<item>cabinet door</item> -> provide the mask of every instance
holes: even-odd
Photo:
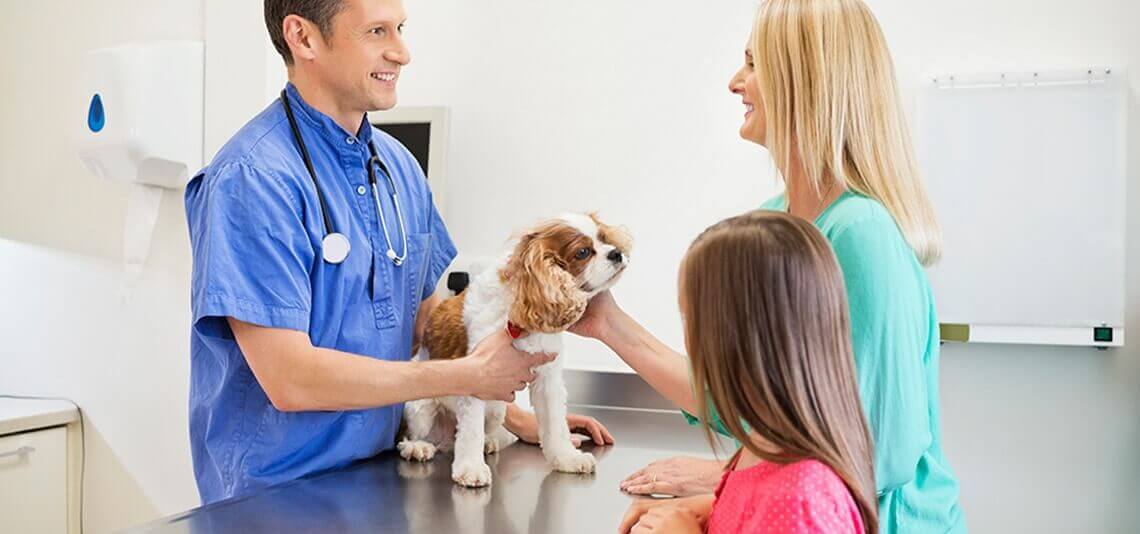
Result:
[[[0,532],[39,534],[44,533],[67,533],[67,478],[66,431],[65,426],[47,429],[9,435],[0,437]]]

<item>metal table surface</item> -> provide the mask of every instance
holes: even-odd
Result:
[[[624,477],[655,459],[681,454],[712,457],[701,431],[688,426],[678,413],[577,407],[571,411],[592,415],[604,423],[615,436],[616,445],[602,448],[582,447],[599,457],[596,474],[580,475],[551,472],[539,448],[518,442],[487,458],[494,475],[490,488],[468,489],[454,484],[450,478],[451,453],[441,454],[429,463],[406,462],[393,452],[338,470],[270,487],[246,497],[219,502],[139,527],[136,532],[171,533],[226,532],[272,532],[473,533],[477,534],[613,532],[634,498],[621,492],[618,484]]]

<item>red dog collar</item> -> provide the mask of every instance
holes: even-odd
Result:
[[[507,326],[507,331],[512,339],[517,339],[522,336],[524,331],[517,325],[512,322],[508,321]]]

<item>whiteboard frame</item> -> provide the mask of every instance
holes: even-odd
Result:
[[[1047,326],[1023,325],[1003,325],[974,323],[940,326],[965,328],[965,339],[961,338],[961,330],[954,336],[941,336],[944,342],[1078,346],[1101,348],[1124,347],[1125,333],[1122,316],[1120,324]],[[1126,115],[1128,102],[1126,91],[1127,74],[1109,67],[1095,66],[1080,70],[1011,72],[979,75],[945,74],[927,77],[926,85],[933,83],[938,90],[967,90],[977,88],[1008,88],[1083,84],[1096,85],[1111,83],[1117,84],[1122,94]],[[1128,178],[1127,163],[1127,128],[1126,117],[1119,121],[1121,152],[1124,190],[1126,195]],[[1112,342],[1101,342],[1093,340],[1093,331],[1097,327],[1113,329]],[[1127,224],[1121,231],[1126,235]],[[1126,280],[1120,280],[1122,287]]]

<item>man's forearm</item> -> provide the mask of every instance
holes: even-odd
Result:
[[[289,382],[290,390],[286,396],[289,401],[285,409],[296,411],[366,409],[419,399],[467,393],[463,386],[465,378],[458,368],[460,361],[414,361],[406,362],[381,360],[322,348],[309,348],[314,352],[309,358],[300,358],[295,368],[296,372]]]
[[[470,393],[472,376],[464,360],[415,362],[389,361],[313,346],[304,332],[265,328],[230,319],[230,323],[241,349],[255,376],[275,407],[284,411],[348,410],[379,407],[416,399]]]

